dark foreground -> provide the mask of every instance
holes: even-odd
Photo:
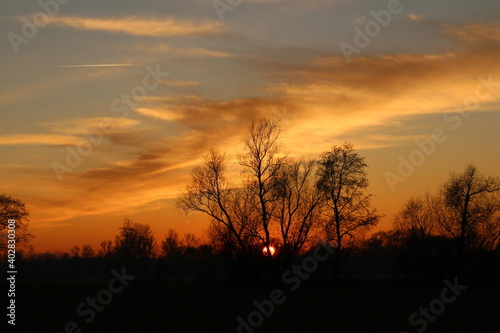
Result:
[[[275,304],[272,309],[268,301],[272,287],[247,287],[214,285],[208,286],[189,286],[183,281],[156,284],[134,281],[119,292],[112,294],[101,290],[109,290],[109,279],[79,281],[19,281],[16,296],[16,325],[12,332],[108,332],[243,332],[404,332],[475,332],[498,332],[500,308],[500,287],[470,286],[457,297],[450,291],[443,293],[449,304],[441,302],[445,283],[440,287],[410,287],[388,281],[341,282],[334,288],[327,285],[303,285],[293,292],[287,287],[282,287],[283,295],[274,298],[282,304]],[[408,321],[411,314],[432,306],[439,315],[428,314],[428,320],[422,315],[415,315],[413,327]],[[87,298],[95,298],[99,294],[105,305],[96,305],[101,312],[92,310]],[[258,301],[268,316],[255,313],[254,299]],[[248,316],[255,327],[240,325],[236,318],[241,317],[248,323]],[[119,284],[112,286],[117,292]],[[80,316],[76,311],[80,305]]]

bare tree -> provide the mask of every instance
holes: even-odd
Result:
[[[380,218],[375,209],[371,207],[370,200],[371,195],[365,193],[369,183],[366,170],[367,165],[359,154],[355,152],[351,143],[345,143],[341,146],[335,146],[329,151],[322,154],[319,163],[319,180],[317,184],[318,188],[324,193],[326,202],[325,219],[323,225],[324,231],[328,240],[333,241],[336,248],[334,263],[334,275],[338,274],[342,268],[340,262],[342,250],[359,236],[365,233],[377,224]]]
[[[178,237],[178,235],[176,231],[172,229],[169,229],[167,235],[163,241],[161,243],[161,247],[162,255],[166,258],[172,258],[176,256],[180,253],[180,243]]]
[[[74,258],[80,258],[80,252],[81,250],[79,246],[75,245],[70,249],[70,255]]]
[[[228,183],[226,173],[226,156],[212,149],[204,158],[204,165],[193,169],[191,182],[186,191],[178,200],[178,206],[184,210],[191,210],[204,212],[212,218],[209,233],[215,248],[230,254],[257,260],[265,254],[270,274],[276,277],[279,273],[274,262],[280,258],[290,261],[302,250],[310,232],[319,218],[319,211],[322,201],[322,194],[316,186],[315,164],[291,160],[283,153],[279,141],[281,132],[277,122],[266,119],[258,119],[253,121],[242,139],[245,149],[238,157],[242,177],[240,183]],[[273,256],[272,250],[262,251],[272,247],[284,253]],[[260,268],[267,265],[256,265]]]
[[[199,247],[201,243],[199,239],[193,234],[191,233],[187,233],[186,235],[185,233],[181,242],[181,246],[182,252],[185,257],[196,257],[198,250]]]
[[[194,235],[196,234],[188,233],[186,234],[184,234],[182,242],[181,241],[183,247],[190,248],[195,248],[199,246],[200,244],[200,240]]]
[[[33,237],[28,231],[29,219],[28,221],[29,214],[23,202],[10,196],[4,194],[0,194],[0,250],[4,250],[7,248],[8,238],[7,236],[8,232],[8,220],[15,220],[15,226],[16,236],[15,238],[17,247],[24,245]]]
[[[187,186],[186,192],[181,195],[177,200],[177,204],[179,208],[184,210],[199,211],[204,213],[211,217],[212,221],[213,236],[218,238],[221,243],[228,250],[234,251],[234,254],[246,256],[249,252],[249,248],[246,239],[248,236],[248,201],[242,200],[246,197],[243,189],[233,188],[227,182],[225,173],[226,169],[226,155],[212,149],[208,154],[204,156],[204,166],[196,167],[192,170],[192,180],[191,184]]]
[[[410,198],[403,206],[399,213],[394,218],[394,224],[395,230],[400,232],[407,237],[415,237],[422,240],[426,240],[437,232],[436,219],[436,210],[434,209],[439,198],[431,196],[431,193],[426,193],[424,197],[419,196]]]
[[[400,265],[409,274],[418,276],[422,279],[441,279],[443,271],[446,271],[446,264],[450,254],[448,243],[445,237],[440,236],[439,229],[437,221],[444,216],[440,214],[441,210],[441,197],[427,193],[422,197],[419,196],[410,198],[394,218],[394,232],[401,236],[402,245],[400,249]]]
[[[108,240],[106,241],[102,241],[100,244],[101,249],[99,251],[98,255],[101,257],[108,257],[113,255],[113,246],[112,241]]]
[[[153,233],[149,225],[145,224],[136,223],[126,218],[123,225],[120,229],[120,234],[116,237],[115,244],[115,253],[119,256],[130,258],[150,258],[155,256],[156,244]]]
[[[82,246],[81,254],[82,258],[89,258],[94,257],[95,253],[94,248],[93,250],[92,246],[87,244]]]
[[[277,122],[263,118],[252,121],[248,131],[243,138],[246,150],[239,158],[241,164],[248,175],[246,187],[255,197],[257,206],[255,209],[259,215],[259,222],[254,229],[255,235],[261,239],[265,248],[271,247],[271,232],[270,228],[273,212],[272,205],[278,198],[274,189],[279,183],[279,179],[282,169],[286,163],[286,156],[281,154],[279,141],[281,132]],[[267,250],[267,256],[271,258],[271,252]]]
[[[304,247],[309,238],[310,233],[316,227],[321,216],[321,210],[324,197],[321,192],[316,186],[317,181],[315,172],[316,162],[306,162],[298,161],[298,162],[289,163],[282,168],[278,177],[279,181],[277,187],[274,191],[278,199],[273,204],[274,218],[279,226],[279,231],[281,238],[281,247],[286,266],[293,262]]]
[[[384,253],[391,254],[397,254],[401,249],[404,245],[404,237],[401,231],[393,229],[389,231],[378,231],[371,235],[368,239],[364,241],[363,247],[365,251],[378,254]]]
[[[468,165],[462,173],[452,173],[449,178],[441,187],[440,192],[436,195],[427,194],[423,197],[411,198],[396,216],[394,221],[396,230],[403,234],[408,257],[414,258],[423,270],[430,272],[444,269],[447,274],[458,274],[464,276],[468,275],[471,269],[475,266],[476,273],[487,266],[484,261],[489,259],[487,253],[492,251],[498,246],[500,239],[500,179],[496,177],[489,177],[480,174],[474,166]],[[484,254],[482,259],[476,255],[480,253]],[[441,261],[437,260],[441,256]]]
[[[447,181],[442,185],[441,192],[444,208],[441,215],[446,217],[439,220],[440,226],[443,232],[457,240],[457,268],[461,269],[463,265],[465,253],[478,247],[487,245],[492,250],[500,238],[500,230],[499,221],[497,215],[500,210],[500,179],[497,177],[486,176],[478,172],[477,168],[472,165],[468,165],[462,173],[452,173]]]

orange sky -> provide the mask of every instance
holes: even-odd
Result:
[[[232,159],[240,149],[240,136],[252,117],[267,116],[283,120],[284,144],[291,155],[315,158],[334,144],[351,141],[369,164],[370,193],[374,194],[373,206],[386,216],[377,229],[390,229],[393,215],[410,196],[436,190],[452,171],[460,171],[471,161],[484,173],[499,176],[500,65],[500,23],[496,14],[500,7],[497,1],[479,1],[471,11],[468,1],[443,1],[438,3],[402,2],[401,11],[348,62],[341,48],[342,43],[356,45],[356,32],[374,22],[372,13],[387,9],[387,1],[348,1],[248,0],[220,17],[209,0],[161,2],[149,1],[125,5],[116,1],[66,4],[27,42],[13,46],[8,38],[2,39],[0,58],[3,62],[0,102],[0,191],[25,201],[30,212],[35,251],[68,250],[72,245],[92,244],[97,251],[99,242],[114,238],[124,218],[151,225],[160,241],[169,228],[201,234],[208,221],[198,213],[183,219],[173,201],[189,180],[190,169],[201,161],[201,155],[213,146],[226,151]],[[23,36],[23,17],[31,18],[42,9],[36,4],[13,4],[1,13],[1,30]],[[397,175],[400,159],[420,158],[412,173],[391,185],[387,175]],[[422,155],[419,143],[434,141],[431,153]]]

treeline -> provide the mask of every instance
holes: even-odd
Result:
[[[185,234],[182,238],[178,236],[177,232],[171,229],[159,244],[155,238],[149,225],[134,222],[129,219],[125,219],[114,241],[107,240],[100,242],[100,247],[97,251],[90,245],[75,245],[67,252],[58,251],[38,253],[31,251],[21,250],[17,258],[18,266],[22,268],[22,276],[26,279],[32,279],[44,284],[74,283],[78,285],[109,278],[111,269],[119,269],[126,266],[127,272],[137,277],[137,283],[145,282],[159,284],[166,281],[178,280],[189,284],[195,279],[205,280],[207,276],[215,277],[226,274],[218,256],[210,245],[204,242],[193,234]]]
[[[109,240],[105,240],[100,243],[100,247],[97,251],[90,245],[75,245],[67,252],[56,251],[50,252],[35,253],[32,251],[21,251],[20,253],[25,260],[70,259],[109,258],[115,258],[132,260],[137,259],[146,259],[163,258],[167,259],[178,258],[192,258],[200,256],[205,256],[214,252],[212,246],[206,243],[191,233],[184,234],[181,239],[175,230],[170,229],[164,239],[159,244],[154,236],[152,230],[148,224],[136,223],[129,219],[125,219],[123,225],[119,228],[119,232],[114,241]]]
[[[443,278],[459,276],[462,281],[500,277],[500,182],[498,178],[483,175],[473,166],[468,166],[463,172],[451,174],[436,192],[410,198],[401,208],[394,218],[392,230],[374,233],[368,238],[360,232],[356,237],[341,225],[337,231],[344,231],[349,242],[340,248],[336,236],[329,239],[319,237],[325,225],[320,222],[310,225],[310,235],[319,235],[316,239],[308,238],[292,261],[286,256],[285,245],[279,238],[271,237],[269,248],[265,247],[265,243],[256,241],[245,244],[249,252],[243,254],[219,234],[209,228],[206,239],[202,240],[190,233],[181,237],[172,229],[159,243],[155,238],[149,225],[136,223],[126,218],[114,241],[103,241],[97,252],[89,245],[75,246],[67,253],[45,253],[26,256],[27,261],[43,261],[66,260],[76,264],[96,257],[116,263],[148,263],[147,276],[157,279],[167,279],[173,277],[227,279],[254,281],[268,281],[276,276],[281,277],[284,271],[314,255],[316,249],[320,245],[329,255],[315,275],[317,279],[334,280],[340,277],[361,276],[372,278],[379,276],[408,279],[439,284]]]
[[[75,246],[68,252],[26,253],[20,259],[24,277],[41,278],[79,278],[106,277],[109,273],[110,267],[126,266],[129,271],[143,279],[157,283],[171,283],[180,279],[180,283],[241,282],[266,282],[262,277],[248,271],[248,262],[243,258],[234,256],[208,238],[203,241],[192,234],[186,234],[180,238],[175,230],[170,230],[161,242],[157,243],[148,225],[125,220],[114,242],[102,241],[100,250],[96,251],[89,245]],[[427,195],[422,198],[418,197],[410,199],[396,216],[393,229],[376,233],[344,248],[340,257],[341,265],[334,262],[338,258],[331,255],[314,275],[314,280],[325,281],[352,277],[369,279],[386,278],[438,284],[446,277],[453,277],[456,272],[458,249],[459,244],[455,238],[440,234],[431,223],[433,211],[423,203],[428,203],[432,196]],[[473,242],[469,243],[465,252],[463,267],[467,269],[467,274],[462,274],[462,279],[469,281],[496,278],[500,278],[500,248],[499,243],[486,242],[479,237],[475,237]],[[293,264],[301,263],[306,258],[312,256],[317,244],[306,249]],[[262,266],[266,264],[266,256],[261,248],[259,254]],[[278,248],[272,259],[279,262]],[[483,236],[494,238],[492,233]],[[342,272],[337,272],[339,266]],[[335,251],[333,245],[330,250]]]
[[[474,165],[467,166],[463,171],[451,173],[434,193],[423,194],[409,199],[394,218],[392,230],[377,233],[367,237],[382,217],[371,205],[368,187],[367,164],[350,143],[332,147],[313,161],[291,156],[280,145],[281,131],[278,122],[263,118],[253,121],[242,138],[243,147],[237,157],[237,163],[228,159],[225,153],[213,149],[205,155],[203,164],[192,169],[191,181],[177,201],[178,207],[187,213],[197,211],[207,215],[211,219],[203,241],[190,233],[181,238],[172,230],[158,243],[148,225],[125,220],[114,241],[108,240],[102,242],[97,250],[88,245],[74,246],[69,253],[26,254],[26,259],[34,262],[61,260],[72,263],[85,262],[96,258],[118,263],[144,263],[157,279],[174,276],[182,271],[185,276],[210,276],[217,278],[280,283],[283,273],[302,262],[311,262],[311,257],[318,257],[318,247],[329,256],[313,269],[317,279],[335,280],[340,277],[359,275],[368,277],[383,276],[401,277],[431,282],[458,276],[462,280],[499,276],[500,258],[500,178],[482,174]],[[7,217],[17,212],[25,230],[27,213],[22,203],[3,195],[0,222],[2,227]]]
[[[253,121],[242,138],[243,147],[237,158],[238,164],[230,163],[225,153],[212,149],[204,158],[204,163],[192,170],[192,179],[177,204],[182,210],[202,212],[211,218],[209,233],[214,244],[226,254],[239,259],[246,266],[248,276],[279,281],[283,272],[296,263],[315,247],[320,239],[332,248],[328,262],[330,275],[335,279],[346,269],[348,257],[355,251],[377,243],[376,239],[364,240],[366,236],[379,222],[380,216],[370,202],[371,196],[368,192],[367,164],[350,143],[334,146],[314,160],[291,157],[280,144],[281,130],[278,123],[270,119],[262,118]],[[495,256],[500,238],[500,178],[481,174],[472,164],[462,172],[454,173],[441,185],[436,193],[410,199],[395,218],[393,232],[375,235],[385,239],[383,249],[392,248],[405,273],[429,279],[452,275],[466,278],[498,271],[498,263]],[[263,248],[266,260],[262,260]]]

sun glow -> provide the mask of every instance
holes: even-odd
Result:
[[[275,248],[273,246],[269,246],[269,252],[272,257],[275,253]],[[264,247],[263,249],[263,253],[266,257],[268,254],[268,247]]]

